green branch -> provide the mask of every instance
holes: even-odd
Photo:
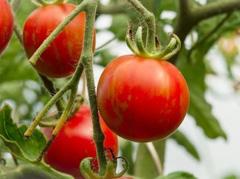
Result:
[[[179,38],[180,38],[182,42],[190,31],[188,30],[192,28],[192,18],[191,5],[190,0],[179,0],[179,11],[177,17],[176,27],[175,28],[174,33],[177,34]]]
[[[149,11],[137,0],[127,0],[135,9],[138,13],[145,21],[148,27],[147,36],[147,40],[146,45],[147,49],[151,51],[155,51],[156,46],[155,45],[156,26],[155,22],[155,18],[154,14]]]
[[[207,5],[200,7],[197,8],[192,10],[193,17],[194,17],[196,22],[198,22],[208,18],[210,18],[217,15],[232,12],[240,9],[240,1],[238,0],[221,0],[223,1],[219,1],[207,4]]]
[[[179,0],[179,12],[176,25],[174,31],[179,37],[182,41],[185,40],[186,37],[192,29],[195,26],[201,21],[212,17],[218,15],[231,12],[240,9],[240,1],[238,0],[224,0],[210,3],[206,5],[196,7],[192,7],[192,1],[190,0]]]
[[[106,166],[107,164],[104,151],[104,146],[103,144],[104,140],[104,136],[100,126],[99,118],[98,113],[97,102],[96,97],[94,80],[93,71],[93,52],[92,48],[93,44],[93,38],[94,28],[95,18],[98,2],[99,1],[94,0],[90,0],[90,1],[87,7],[86,5],[87,17],[87,23],[85,33],[85,38],[83,50],[82,55],[82,61],[85,71],[87,82],[87,86],[92,115],[93,131],[93,137],[96,145],[97,151],[97,155],[100,171],[100,175],[104,175],[106,170]]]

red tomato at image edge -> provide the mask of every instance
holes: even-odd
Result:
[[[11,37],[12,36],[14,23],[13,22],[13,16],[12,12],[11,7],[8,2],[7,0],[1,0],[0,3],[0,37],[0,55],[2,52],[6,47]]]
[[[86,17],[85,11],[81,13],[73,19],[53,41],[49,46],[43,53],[40,58],[37,62],[35,66],[38,72],[45,76],[53,78],[57,78],[66,77],[70,75],[74,72],[78,62],[82,50]],[[25,22],[23,32],[23,40],[25,49],[29,59],[37,49],[42,43],[50,34],[71,12],[76,6],[72,4],[68,3],[62,4],[56,4],[40,7],[33,11],[28,17]],[[95,47],[95,31],[94,35],[93,50]]]
[[[141,142],[145,142],[165,138],[176,130],[184,118],[186,114],[189,104],[189,90],[185,79],[176,67],[167,61],[141,57],[134,55],[126,55],[113,60],[104,70],[100,78],[97,89],[97,100],[100,113],[109,128],[121,137],[134,141]]]
[[[54,168],[58,170],[69,174],[73,176],[78,179],[82,178],[79,167],[81,160],[87,157],[91,157],[96,158],[95,144],[93,138],[93,132],[91,116],[91,112],[89,107],[83,104],[75,115],[70,118],[53,141],[49,148],[46,152],[44,156],[44,161]],[[111,148],[115,156],[117,155],[118,151],[118,142],[117,137],[105,124],[101,117],[100,118],[101,127],[105,136],[104,145],[105,148]]]

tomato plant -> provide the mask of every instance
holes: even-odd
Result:
[[[32,0],[32,2],[24,0],[0,0],[0,178],[17,179],[21,178],[70,179],[76,178],[93,179],[129,178],[158,179],[196,179],[193,175],[182,170],[187,170],[200,178],[220,178],[228,173],[217,173],[232,170],[231,166],[237,166],[235,152],[225,152],[226,147],[238,146],[237,140],[232,139],[239,130],[231,126],[238,126],[237,120],[232,120],[237,114],[236,106],[239,82],[239,48],[240,0],[199,1],[193,0],[164,1],[152,0]],[[215,172],[209,172],[206,163],[211,163]],[[84,105],[75,113],[83,100],[91,106]],[[116,134],[123,137],[118,146]],[[122,55],[130,52],[126,50],[127,45],[132,52],[132,55]],[[178,128],[187,112],[186,121]],[[197,161],[189,160],[186,152]],[[218,139],[213,143],[204,139]],[[97,38],[97,47],[95,51],[95,33]],[[210,150],[201,151],[202,146]],[[52,136],[57,136],[54,140],[49,140]],[[99,82],[97,77],[101,75],[104,70]],[[228,144],[223,142],[229,138]],[[225,110],[232,116],[226,115]],[[114,157],[119,152],[120,156]]]
[[[107,125],[120,136],[130,140],[143,142],[148,141],[165,138],[174,131],[175,131],[182,121],[187,111],[189,103],[189,91],[185,79],[178,70],[178,69],[168,62],[154,59],[141,57],[133,55],[129,55],[127,56],[122,56],[112,61],[105,69],[100,78],[97,90],[97,96],[99,109]]]
[[[0,10],[1,8],[0,15],[0,55],[3,50],[4,50],[8,43],[11,37],[13,30],[13,16],[11,8],[7,0],[1,0],[0,3]]]
[[[40,58],[37,62],[35,66],[38,72],[46,76],[54,78],[65,77],[70,75],[74,72],[81,54],[82,49],[86,17],[85,13],[81,12],[78,16],[75,17],[73,21],[70,22],[43,53]],[[27,53],[28,57],[31,57],[36,50],[41,44],[57,26],[57,25],[61,23],[66,16],[70,14],[75,7],[75,5],[68,3],[62,4],[56,4],[43,6],[38,8],[31,13],[28,17],[25,23],[23,31],[23,36],[24,46]]]
[[[96,150],[93,138],[93,131],[91,117],[91,112],[89,107],[85,105],[80,107],[79,111],[74,114],[67,122],[53,141],[46,153],[44,157],[45,161],[53,167],[60,171],[68,173],[80,179],[80,168],[79,168],[81,160],[87,157],[92,157],[96,158]],[[105,138],[104,143],[104,147],[113,151],[114,155],[117,155],[118,149],[118,144],[117,137],[105,124],[101,118],[101,125]]]

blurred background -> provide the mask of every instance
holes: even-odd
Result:
[[[178,65],[187,79],[192,95],[190,111],[181,125],[180,130],[188,140],[189,144],[181,137],[180,142],[175,138],[170,138],[166,143],[165,156],[164,173],[168,173],[181,170],[193,173],[197,178],[204,179],[231,179],[240,178],[240,142],[239,138],[240,134],[240,124],[239,120],[240,112],[240,34],[240,11],[232,14],[228,21],[217,30],[204,41],[202,40],[224,17],[223,15],[217,16],[201,23],[189,34],[183,43],[185,52],[190,52],[190,62]],[[20,121],[27,124],[43,106],[49,98],[42,86],[40,85],[38,76],[27,61],[22,48],[14,35],[9,46],[0,58],[0,104],[7,103],[11,105],[14,109],[14,117],[16,121]],[[96,23],[97,33],[97,50],[94,59],[95,63],[94,68],[96,84],[106,64],[114,58],[118,56],[131,53],[124,41],[124,37],[127,29],[128,19],[125,14],[117,15],[103,13],[98,16]],[[160,1],[159,6],[161,8],[158,13],[157,19],[159,27],[160,40],[167,40],[167,34],[173,32],[177,14],[178,4],[176,0]],[[22,1],[16,12],[16,16],[21,28],[28,13],[36,7],[29,2]],[[131,156],[133,160],[137,158],[137,148],[138,144],[134,143]],[[120,3],[116,0],[101,0],[102,5],[106,6],[110,3]],[[204,5],[213,1],[201,0],[194,2]],[[61,80],[56,80],[55,83],[58,87],[65,82],[65,78]],[[182,52],[178,59],[184,61],[184,52]],[[200,92],[195,90],[190,86],[199,86]],[[1,146],[2,154],[6,153],[4,147]],[[122,146],[126,145],[127,141],[122,141]],[[199,42],[203,43],[195,47],[194,45]],[[141,18],[139,18],[139,23],[141,23]],[[79,91],[81,91],[81,81]]]

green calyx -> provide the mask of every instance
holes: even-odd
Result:
[[[100,175],[92,170],[92,162],[93,158],[87,158],[83,160],[82,161],[80,165],[80,169],[81,173],[84,177],[84,178],[89,179],[105,179],[114,178],[118,178],[124,175],[125,173],[128,169],[128,164],[127,160],[121,157],[118,157],[113,160],[108,160],[107,163],[106,169],[104,175]],[[123,168],[121,172],[117,173],[116,172],[117,166],[117,162],[120,158],[121,159],[123,164],[122,163],[122,168]]]
[[[67,3],[68,0],[32,0],[32,2],[38,6],[44,6],[56,4],[60,4]]]
[[[153,58],[167,60],[174,56],[174,55],[178,53],[181,48],[181,42],[177,35],[175,34],[171,34],[171,38],[169,42],[165,47],[161,47],[158,42],[158,41],[155,43],[154,48],[150,49],[147,48],[143,41],[143,30],[141,26],[139,26],[135,34],[133,34],[131,29],[129,29],[126,37],[126,41],[129,48],[137,55],[149,58]]]

